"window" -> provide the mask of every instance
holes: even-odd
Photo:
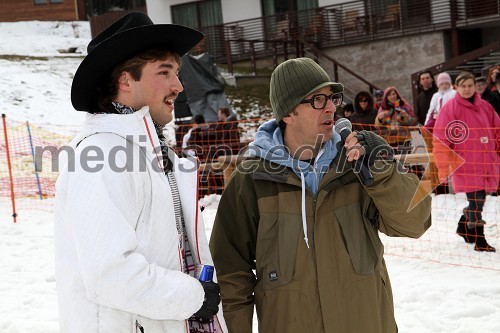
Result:
[[[426,26],[431,23],[431,0],[408,0],[402,3],[401,12],[402,10],[402,22],[404,27],[422,26]]]
[[[63,3],[63,0],[50,0],[50,3]]]
[[[47,0],[34,0],[34,4],[37,5],[42,4],[46,4],[47,2]]]
[[[299,10],[313,9],[318,7],[318,0],[300,0],[302,1],[294,0],[261,0],[262,2],[263,16],[267,16],[277,14],[283,14],[292,11]]]
[[[172,19],[173,23],[187,26],[204,32],[205,36],[204,42],[200,44],[198,52],[201,51],[205,51],[217,58],[224,57],[225,53],[224,44],[224,30],[216,26],[223,23],[222,15],[221,0],[205,0],[171,6]]]
[[[466,9],[467,17],[479,17],[491,15],[497,15],[498,11],[500,10],[497,6],[497,0],[465,0],[465,5]]]
[[[266,39],[280,39],[292,37],[297,37],[305,29],[309,29],[314,12],[314,10],[318,8],[318,0],[261,0],[263,14],[266,34]],[[290,14],[288,13],[298,11],[298,13]]]
[[[207,27],[222,24],[222,12],[220,0],[206,0],[204,1],[199,1],[173,6],[171,7],[173,23],[187,26],[196,29],[200,29],[203,27]]]
[[[91,16],[95,16],[111,11],[136,10],[146,12],[146,0],[85,0],[84,2],[87,13]]]

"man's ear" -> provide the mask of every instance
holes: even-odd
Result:
[[[130,91],[131,87],[130,83],[132,79],[132,78],[130,75],[130,73],[123,71],[120,76],[118,80],[118,88],[121,90]]]
[[[297,115],[297,112],[295,108],[293,111],[289,113],[290,114],[286,116],[281,119],[288,125],[293,123],[293,119],[292,114],[295,115]]]
[[[285,116],[287,117],[283,117],[282,120],[284,122],[288,125],[292,123],[293,121],[291,117],[289,116]]]

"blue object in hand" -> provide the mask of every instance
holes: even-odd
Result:
[[[212,281],[213,277],[214,270],[214,266],[208,265],[203,265],[202,269],[199,276],[199,281],[203,282],[207,282]]]

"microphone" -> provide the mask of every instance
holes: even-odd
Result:
[[[359,159],[354,162],[354,171],[359,174],[363,184],[366,186],[368,186],[372,184],[374,180],[368,167],[364,162],[363,164],[363,159]],[[350,121],[346,118],[339,118],[335,123],[335,132],[340,135],[343,144],[347,138],[352,132],[352,125]]]

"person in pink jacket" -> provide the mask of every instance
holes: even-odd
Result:
[[[469,205],[463,209],[464,215],[459,224],[457,231],[467,242],[471,243],[475,242],[475,251],[496,252],[495,248],[487,243],[484,234],[484,226],[485,222],[481,216],[487,193],[496,192],[499,184],[500,166],[500,158],[498,153],[500,145],[500,119],[490,104],[482,99],[475,89],[475,80],[474,75],[468,72],[462,72],[456,77],[457,94],[442,107],[434,127],[433,151],[441,183],[445,181],[448,175],[458,166],[463,163],[452,175],[453,188],[456,193],[465,192]],[[451,154],[447,147],[451,148],[463,161]]]

